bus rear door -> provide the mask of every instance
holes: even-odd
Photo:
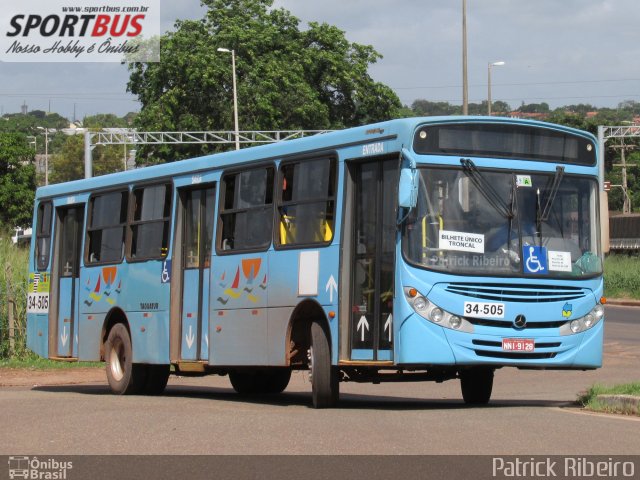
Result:
[[[53,284],[57,289],[56,301],[57,305],[55,324],[56,339],[54,343],[55,348],[49,350],[57,353],[57,357],[77,357],[78,347],[78,321],[79,281],[81,250],[84,219],[84,205],[77,205],[56,208],[57,226],[55,236],[55,243],[56,253],[54,257],[55,261],[53,267]]]
[[[182,221],[181,264],[182,278],[181,323],[181,338],[180,359],[188,361],[206,360],[208,356],[208,350],[209,340],[207,336],[208,331],[210,278],[210,265],[212,250],[215,198],[215,185],[208,185],[201,188],[190,188],[181,190],[180,195],[182,211],[180,217]]]

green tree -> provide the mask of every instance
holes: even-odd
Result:
[[[129,126],[125,118],[118,117],[113,114],[98,114],[91,116],[87,116],[83,119],[82,126],[85,128],[126,128]]]
[[[447,102],[434,102],[422,99],[418,99],[413,102],[411,107],[414,113],[419,116],[444,116],[461,114],[462,110],[461,106],[454,106]]]
[[[36,185],[34,159],[34,150],[28,146],[27,140],[24,135],[13,133],[0,133],[0,204],[2,208],[0,212],[0,223],[6,228],[12,228],[18,226],[27,226],[31,224],[33,202]]]
[[[137,95],[143,106],[135,124],[142,130],[233,130],[232,72],[230,55],[216,50],[224,47],[235,51],[240,130],[312,129],[342,128],[386,119],[400,115],[401,105],[393,90],[369,77],[368,67],[382,57],[371,46],[348,42],[343,31],[327,24],[310,23],[306,31],[299,28],[299,20],[284,9],[271,9],[273,0],[202,0],[208,10],[202,20],[177,21],[176,30],[161,37],[162,61],[158,63],[131,63],[128,90]],[[164,146],[147,147],[142,153],[143,163],[152,163],[159,160],[170,161],[210,151],[212,146]]]
[[[540,103],[536,103],[526,104],[523,101],[522,104],[518,109],[519,112],[526,113],[549,113],[550,109],[549,104],[545,102]]]
[[[84,178],[84,137],[81,135],[72,135],[70,136],[65,136],[64,142],[56,153],[50,157],[49,165],[51,170],[50,179],[50,183],[59,183]],[[123,170],[124,168],[124,158],[123,147],[119,145],[98,145],[92,150],[93,168],[93,175],[98,176]]]

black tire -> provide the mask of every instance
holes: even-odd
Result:
[[[278,394],[284,391],[290,382],[291,374],[291,370],[288,368],[274,368],[263,373],[263,381],[264,393],[271,394]]]
[[[245,395],[249,395],[258,393],[258,386],[256,380],[256,373],[253,371],[237,371],[233,372],[229,372],[229,379],[233,388],[238,394]]]
[[[331,365],[331,352],[328,333],[326,327],[321,323],[314,321],[311,326],[311,343],[309,359],[311,364],[309,364],[312,389],[312,402],[314,408],[329,408],[333,407],[337,404],[339,396],[339,372],[337,368]]]
[[[291,375],[291,370],[287,368],[274,368],[265,370],[238,371],[229,373],[229,378],[233,388],[237,393],[245,395],[262,394],[278,394],[285,390],[289,383]]]
[[[462,394],[465,403],[469,405],[480,405],[487,404],[490,399],[492,391],[494,375],[494,370],[490,368],[475,367],[460,372],[460,378]]]
[[[124,324],[118,323],[113,326],[110,331],[105,346],[105,351],[106,373],[109,385],[113,393],[121,395],[125,395],[142,393],[146,383],[147,377],[147,370],[145,365],[137,364],[132,364],[132,346],[129,332]]]
[[[147,365],[146,380],[144,388],[144,393],[148,395],[161,395],[164,391],[166,387],[170,373],[170,365]]]

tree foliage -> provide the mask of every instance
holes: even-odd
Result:
[[[235,50],[239,120],[239,130],[320,129],[335,129],[373,122],[398,116],[401,106],[398,98],[389,87],[374,81],[367,69],[381,57],[372,46],[348,42],[342,30],[328,24],[310,23],[306,30],[300,30],[300,20],[283,9],[271,9],[273,0],[202,0],[208,9],[203,19],[177,22],[175,31],[165,34],[161,39],[162,62],[156,63],[131,63],[128,90],[137,95],[143,106],[135,124],[144,130],[233,130],[232,69],[230,54],[216,51],[221,48]],[[210,146],[155,147],[145,153],[157,160],[169,161],[212,150]]]
[[[80,135],[65,136],[64,141],[56,152],[51,157],[49,163],[51,173],[49,179],[51,183],[59,183],[84,178],[84,137]],[[93,175],[98,176],[123,170],[124,168],[124,147],[121,145],[98,145],[92,150],[93,170]]]
[[[0,223],[6,228],[12,228],[18,226],[26,226],[31,224],[34,194],[36,186],[34,160],[34,150],[30,148],[24,135],[15,133],[0,133],[0,204],[2,208],[0,212]]]

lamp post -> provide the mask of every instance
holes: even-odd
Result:
[[[217,51],[220,52],[231,53],[232,60],[233,86],[233,93],[234,115],[235,141],[236,150],[240,150],[239,141],[239,135],[238,112],[237,97],[236,78],[235,55],[235,51],[232,49],[222,48],[218,48]]]
[[[493,66],[501,66],[505,65],[505,61],[498,61],[496,62],[492,62],[488,63],[488,106],[487,111],[489,116],[491,116],[491,107],[492,103],[491,92],[491,70]]]
[[[466,0],[462,0],[462,60],[463,82],[463,115],[468,115],[468,87],[467,64],[467,38],[466,15]]]
[[[38,128],[36,129],[43,130],[45,134],[45,185],[48,185],[48,136],[49,132],[55,133],[58,130],[51,128],[40,127],[36,127]]]

